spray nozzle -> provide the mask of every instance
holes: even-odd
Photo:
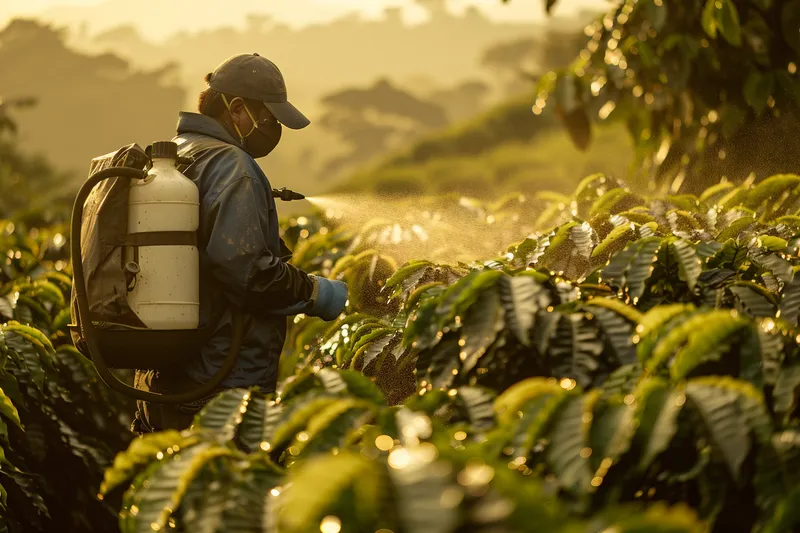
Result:
[[[273,195],[279,198],[284,201],[301,200],[305,199],[305,196],[302,194],[288,189],[284,187],[279,189],[273,189]]]

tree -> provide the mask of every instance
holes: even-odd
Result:
[[[335,92],[324,97],[322,102],[328,109],[319,122],[322,126],[335,132],[351,147],[350,152],[329,162],[326,166],[326,172],[336,172],[346,166],[364,162],[374,156],[415,139],[422,133],[440,128],[448,124],[447,112],[439,105],[422,99],[397,87],[385,79],[380,79],[372,86],[365,89],[347,89]]]
[[[432,18],[438,18],[443,15],[447,15],[447,4],[446,0],[414,0],[414,2],[424,8],[429,13]]]
[[[23,214],[26,221],[36,224],[44,222],[64,221],[68,219],[68,208],[71,191],[66,191],[63,185],[66,180],[64,174],[57,172],[43,157],[32,157],[21,154],[16,142],[17,124],[11,113],[13,109],[26,109],[35,106],[36,102],[33,98],[4,99],[0,96],[0,163],[0,218],[6,219],[13,218],[19,219]]]
[[[507,93],[517,94],[530,89],[531,83],[549,71],[567,66],[582,49],[586,40],[583,34],[578,31],[550,27],[537,35],[501,42],[487,49],[484,53],[481,60],[482,65],[497,75],[505,86]]]
[[[800,163],[800,82],[797,74],[800,50],[800,0],[706,0],[702,2],[667,2],[663,0],[619,1],[604,17],[585,28],[590,39],[578,58],[568,67],[549,74],[539,85],[538,109],[552,100],[579,147],[589,142],[592,120],[617,120],[625,122],[638,149],[639,179],[663,190],[695,192],[723,177],[740,182],[752,173],[758,180],[776,173],[796,171]],[[558,0],[546,0],[548,13]]]
[[[169,82],[176,70],[174,65],[168,64],[161,68],[144,71],[133,69],[127,61],[114,54],[86,55],[69,48],[65,43],[65,30],[53,28],[36,21],[16,19],[0,30],[0,71],[14,75],[0,77],[0,93],[10,98],[28,95],[37,99],[37,106],[18,121],[20,135],[27,153],[44,153],[61,169],[84,174],[92,158],[112,151],[132,142],[147,144],[160,138],[171,138],[174,134],[177,115],[185,99],[185,90]]]
[[[432,92],[429,96],[430,101],[438,105],[444,109],[451,123],[471,118],[484,108],[484,101],[490,91],[489,87],[485,82],[474,80],[468,80],[462,82],[451,88],[439,89]]]

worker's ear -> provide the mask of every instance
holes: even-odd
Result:
[[[230,108],[230,112],[233,118],[238,121],[241,120],[241,116],[246,114],[244,107],[244,100],[240,97],[235,97],[229,101]]]
[[[238,134],[243,137],[247,138],[255,126],[249,116],[246,109],[244,100],[240,97],[235,97],[229,102],[230,108],[230,116],[233,123],[238,129]]]

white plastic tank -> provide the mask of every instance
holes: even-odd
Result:
[[[127,294],[130,307],[149,329],[160,330],[174,330],[195,329],[199,327],[199,252],[195,245],[157,245],[138,247],[138,258],[134,257],[132,247],[127,249],[126,261],[136,261],[131,270],[136,271],[133,289]],[[172,142],[155,142],[152,149],[153,165],[145,180],[131,180],[128,215],[128,234],[135,234],[153,232],[195,232],[199,225],[199,192],[196,185],[176,169],[177,145]]]

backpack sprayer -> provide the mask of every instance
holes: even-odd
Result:
[[[76,348],[92,360],[102,381],[112,389],[137,399],[157,403],[176,404],[192,402],[212,394],[235,367],[246,328],[242,310],[232,308],[232,338],[226,359],[217,373],[207,382],[192,392],[166,395],[140,390],[125,384],[112,373],[111,369],[165,370],[179,367],[200,354],[201,347],[210,337],[221,316],[215,316],[205,328],[200,328],[200,297],[198,231],[200,215],[199,192],[196,184],[177,169],[179,165],[189,165],[193,161],[177,156],[177,143],[159,140],[143,151],[136,143],[93,160],[89,177],[79,191],[73,206],[70,232],[73,281],[70,330]],[[273,195],[284,201],[305,199],[302,194],[282,188],[273,190]]]

